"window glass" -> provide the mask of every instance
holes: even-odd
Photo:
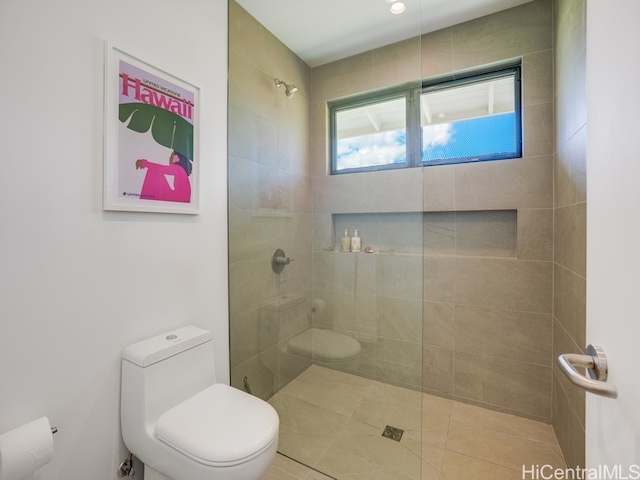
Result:
[[[341,171],[355,169],[404,166],[407,160],[406,141],[406,96],[374,102],[358,106],[343,108],[335,111],[335,134],[334,171]]]
[[[519,155],[519,137],[517,127],[514,74],[465,83],[458,86],[434,89],[420,94],[420,125],[423,163],[427,164],[442,163],[452,163],[451,160],[473,161],[482,159],[513,158]]]

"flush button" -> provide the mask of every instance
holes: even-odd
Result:
[[[175,340],[179,337],[177,335],[173,334],[171,335],[169,335],[164,339],[169,340]]]

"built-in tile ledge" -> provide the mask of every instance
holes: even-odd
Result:
[[[516,258],[517,222],[517,210],[486,210],[480,211],[413,212],[332,214],[333,242],[329,249],[338,252],[342,251],[342,238],[346,229],[349,236],[353,236],[356,228],[361,239],[361,252],[407,254],[449,255]]]

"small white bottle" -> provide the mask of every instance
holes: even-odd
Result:
[[[344,235],[341,240],[341,250],[344,252],[350,252],[351,250],[351,239],[349,236],[348,231],[346,228],[344,231]]]
[[[361,239],[358,234],[358,230],[356,229],[355,228],[354,235],[351,239],[351,252],[358,253],[361,251]]]

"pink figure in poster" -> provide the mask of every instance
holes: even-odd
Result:
[[[159,200],[164,201],[189,203],[191,200],[191,185],[188,177],[191,172],[191,163],[189,159],[176,151],[172,151],[170,155],[168,165],[160,164],[151,162],[145,159],[138,159],[135,163],[136,169],[147,169],[139,198],[147,200]],[[166,176],[173,176],[173,188],[170,184]]]

